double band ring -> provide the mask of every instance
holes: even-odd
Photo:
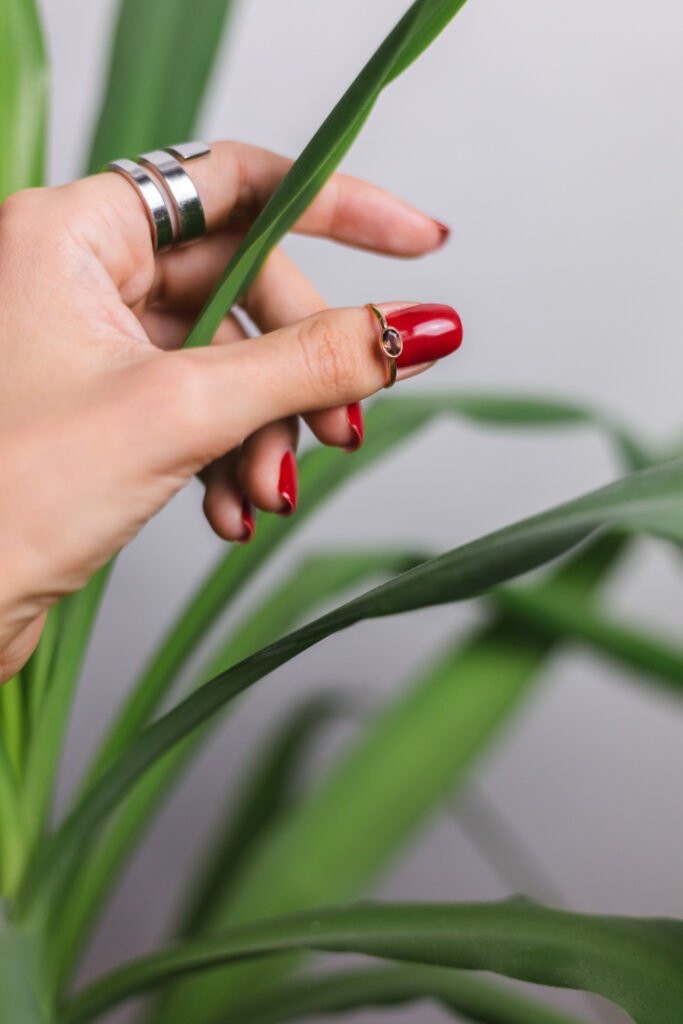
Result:
[[[381,352],[389,361],[389,376],[385,387],[389,388],[395,383],[397,371],[397,361],[403,350],[403,340],[399,331],[389,325],[383,313],[375,305],[367,303],[367,307],[378,320],[380,325],[379,347]]]
[[[165,150],[156,150],[143,154],[135,160],[123,159],[113,161],[104,168],[123,175],[135,188],[142,201],[152,233],[152,241],[156,253],[201,237],[205,234],[206,226],[203,205],[194,183],[184,167],[183,163],[210,154],[210,148],[199,141],[167,147]]]

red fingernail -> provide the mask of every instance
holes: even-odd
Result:
[[[406,367],[438,360],[456,351],[462,343],[463,333],[462,323],[456,311],[450,306],[438,304],[420,304],[387,314],[386,319],[388,324],[400,333],[403,343],[403,351],[396,361],[398,367]]]
[[[253,507],[248,499],[245,496],[242,501],[242,521],[244,528],[244,534],[238,543],[246,544],[253,538],[255,531],[255,519]]]
[[[442,222],[434,218],[433,219],[440,233],[441,237],[437,247],[440,248],[446,244],[451,234],[451,229]]]
[[[360,403],[356,402],[347,406],[347,419],[354,436],[352,441],[344,447],[344,451],[353,452],[359,449],[363,443],[364,435],[364,423],[362,409]]]
[[[278,491],[286,506],[278,513],[284,517],[293,514],[296,509],[298,498],[298,473],[296,459],[293,451],[289,449],[282,458],[278,486]]]

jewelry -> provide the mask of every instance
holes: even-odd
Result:
[[[202,236],[207,232],[203,205],[193,181],[181,163],[210,154],[210,148],[202,143],[190,143],[161,150],[151,151],[140,156],[139,161],[149,169],[169,195],[172,202],[176,223],[176,235],[174,239],[176,243],[186,243]]]
[[[154,252],[161,252],[173,246],[191,241],[203,236],[207,230],[203,205],[193,181],[183,167],[183,163],[210,154],[210,148],[199,141],[172,146],[144,154],[136,161],[127,159],[112,160],[105,169],[119,173],[131,182],[140,196],[151,228]]]
[[[389,359],[389,377],[385,387],[389,388],[396,382],[397,361],[403,350],[403,340],[399,331],[389,325],[384,315],[375,305],[367,303],[367,307],[379,321],[381,329],[379,340],[380,351]]]

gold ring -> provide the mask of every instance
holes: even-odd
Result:
[[[403,350],[403,340],[399,331],[389,325],[383,313],[373,304],[368,303],[367,307],[374,315],[380,323],[381,331],[379,339],[380,352],[389,359],[389,379],[385,386],[387,388],[391,387],[396,381],[397,367],[397,361]]]

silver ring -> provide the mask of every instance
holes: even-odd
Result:
[[[182,163],[208,154],[211,150],[205,144],[198,142],[169,147],[165,150],[156,150],[141,155],[138,160],[149,169],[170,197],[176,222],[175,243],[185,243],[203,236],[206,230],[205,214],[200,197],[192,179],[184,168]]]
[[[119,159],[109,163],[106,168],[122,175],[132,183],[140,196],[151,228],[153,244],[155,251],[162,251],[169,248],[173,243],[175,234],[173,222],[166,198],[156,183],[143,167],[134,161],[127,159]]]

